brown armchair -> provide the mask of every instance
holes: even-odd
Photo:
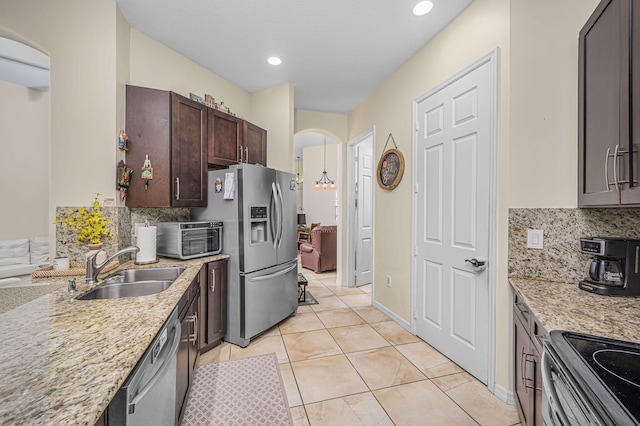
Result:
[[[326,271],[331,271],[336,269],[337,259],[337,226],[334,225],[330,226],[317,226],[310,232],[311,243],[303,243],[300,245],[301,259],[301,267],[311,269],[318,273]]]

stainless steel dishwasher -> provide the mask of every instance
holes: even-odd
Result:
[[[112,425],[175,425],[176,373],[176,354],[179,346],[181,334],[181,326],[176,308],[172,313],[124,384],[119,390],[107,408],[107,424]]]

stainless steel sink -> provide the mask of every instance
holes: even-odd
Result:
[[[111,274],[104,279],[104,283],[128,283],[153,280],[156,281],[162,281],[166,280],[173,281],[186,269],[181,267],[169,267],[167,268],[156,268],[134,269],[130,269],[121,271]]]
[[[106,277],[103,283],[86,293],[76,298],[80,300],[111,299],[117,298],[134,297],[150,295],[159,293],[170,287],[173,283],[185,269],[181,267],[171,267],[167,268],[156,268],[134,269],[119,271]]]
[[[78,300],[85,300],[108,299],[144,296],[159,293],[165,290],[171,286],[174,281],[147,280],[149,281],[140,281],[128,283],[103,284],[93,289],[81,296],[77,297]]]

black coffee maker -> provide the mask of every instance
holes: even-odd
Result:
[[[581,252],[594,255],[587,264],[584,279],[579,282],[579,288],[594,293],[613,296],[640,296],[640,240],[609,238],[580,238]]]

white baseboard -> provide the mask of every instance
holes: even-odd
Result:
[[[510,405],[515,406],[516,404],[515,397],[513,392],[509,391],[499,384],[495,384],[493,392],[495,396],[504,402]]]
[[[411,330],[411,325],[403,319],[398,316],[393,312],[377,301],[373,300],[372,305],[381,311],[409,332],[415,334]]]

